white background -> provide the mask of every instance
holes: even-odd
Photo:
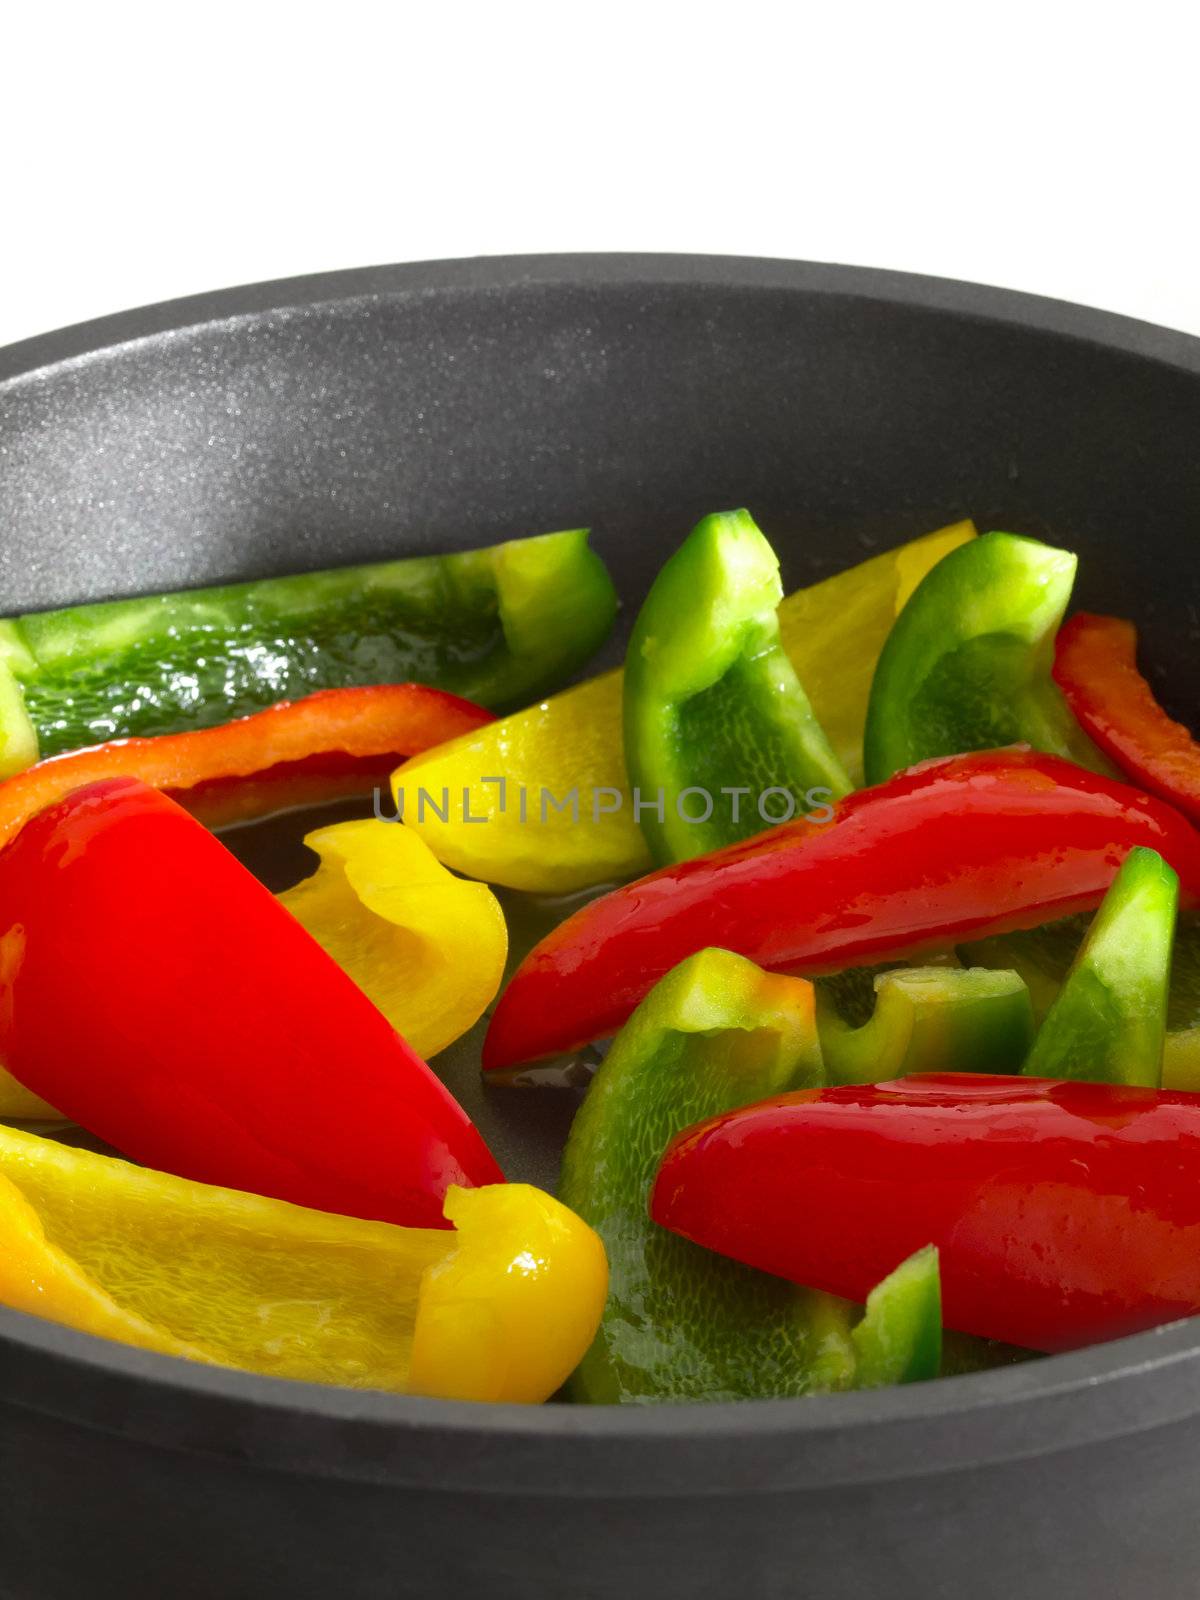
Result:
[[[1184,27],[1185,5],[928,5],[645,4],[325,5],[52,5],[0,9],[0,344],[131,305],[251,280],[382,261],[543,250],[670,250],[764,254],[885,265],[1003,284],[1104,306],[1200,333],[1195,25]]]

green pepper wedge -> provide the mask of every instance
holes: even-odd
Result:
[[[875,1005],[871,1016],[856,1028],[840,1014],[825,985],[818,985],[817,1019],[828,1082],[836,1084],[877,1082],[917,1072],[965,1072],[1018,1073],[1034,1038],[1033,1009],[1025,982],[1013,971],[942,966],[885,970],[874,977]]]
[[[1156,851],[1140,847],[1130,851],[1092,921],[1059,992],[1041,1026],[1023,1069],[1027,1076],[1077,1078],[1154,1087],[1161,1084],[1172,951],[1179,894],[1179,878]]]
[[[29,764],[31,752],[45,756],[121,737],[200,729],[323,689],[419,680],[501,711],[525,703],[567,679],[605,639],[615,618],[616,595],[603,561],[588,547],[587,530],[571,530],[480,549],[24,615],[0,623],[0,777]]]
[[[783,595],[777,556],[746,510],[706,516],[661,569],[638,616],[628,650],[624,680],[624,722],[627,765],[634,788],[636,812],[655,862],[663,865],[707,853],[849,793],[850,781],[814,714],[782,644],[777,609]]]
[[[655,1226],[647,1214],[648,1196],[657,1166],[672,1137],[690,1123],[791,1087],[821,1084],[823,1077],[811,986],[800,980],[769,974],[735,954],[710,948],[687,959],[660,981],[617,1037],[575,1118],[564,1156],[560,1197],[601,1235],[609,1255],[610,1292],[599,1335],[569,1384],[574,1399],[595,1402],[738,1399],[810,1393],[936,1376],[940,1357],[940,1313],[936,1253],[921,1251],[874,1293],[864,1319],[848,1302],[786,1283],[711,1254]]]
[[[872,683],[864,741],[866,782],[880,784],[897,771],[934,757],[994,748],[1020,742],[1107,774],[1112,768],[1079,727],[1051,675],[1055,636],[1069,600],[1078,560],[1073,554],[1021,536],[994,531],[947,554],[922,580],[900,614],[881,653]]]

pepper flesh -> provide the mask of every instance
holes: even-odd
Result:
[[[1133,624],[1120,618],[1081,613],[1070,619],[1058,633],[1053,675],[1077,720],[1098,747],[1143,788],[1170,801],[1194,821],[1200,824],[1200,745],[1186,727],[1167,716],[1136,664],[1137,634]]]
[[[928,1239],[939,1248],[946,1326],[1044,1351],[1069,1349],[1134,1333],[1200,1311],[1200,1097],[1113,1084],[934,1074],[887,1084],[792,1093],[711,1121],[683,1133],[666,1154],[650,1200],[654,1220],[684,1237],[763,1270],[849,1296],[863,1293],[883,1266]]]
[[[622,742],[622,672],[602,675],[406,764],[395,774],[394,788],[405,817],[449,868],[486,881],[534,893],[557,894],[629,878],[650,868],[650,856],[633,807]],[[919,538],[786,597],[778,609],[783,646],[840,761],[855,782],[861,778],[863,726],[873,664],[902,606],[925,573],[947,551],[975,537],[972,523],[963,522]]]
[[[783,596],[777,556],[745,510],[713,515],[702,520],[659,573],[633,627],[624,674],[624,724],[626,764],[635,792],[658,803],[645,805],[639,817],[653,859],[660,864],[684,860],[758,833],[779,819],[780,795],[789,811],[806,811],[850,790],[849,778],[835,755],[782,646],[777,609]],[[776,807],[774,816],[762,809],[768,794]]]
[[[787,1084],[821,1082],[822,1070],[810,983],[767,974],[726,950],[705,950],[679,966],[654,989],[614,1043],[575,1118],[564,1155],[560,1197],[602,1237],[610,1260],[610,1292],[597,1337],[570,1382],[576,1400],[608,1403],[794,1395],[937,1375],[940,1349],[936,1259],[908,1265],[897,1282],[877,1289],[865,1324],[845,1301],[799,1289],[709,1255],[661,1233],[647,1216],[647,1199],[657,1164],[673,1135],[691,1119],[740,1105]]]
[[[307,834],[304,842],[321,861],[316,874],[278,896],[279,901],[368,996],[421,1058],[433,1056],[469,1030],[495,996],[502,980],[508,947],[506,917],[488,887],[459,879],[444,869],[412,831],[373,818],[333,825]]]
[[[1109,767],[1078,727],[1051,676],[1055,634],[1069,600],[1078,560],[1074,555],[1030,539],[994,531],[951,552],[920,583],[900,615],[880,655],[871,687],[864,742],[865,778],[873,785],[922,760],[1021,742],[1103,772]]]
[[[136,1161],[203,1182],[223,1184],[325,1210],[410,1225],[440,1226],[446,1189],[501,1181],[502,1175],[473,1125],[433,1073],[291,915],[208,832],[165,796],[129,779],[91,785],[37,816],[0,854],[0,1058],[17,1079],[73,1120]],[[329,1105],[353,1103],[355,1120],[342,1127],[330,1122]]]
[[[616,611],[616,594],[601,559],[588,548],[587,530],[571,530],[476,550],[30,614],[0,623],[0,658],[18,684],[43,757],[117,738],[148,736],[210,726],[316,690],[418,680],[504,710],[550,689],[583,664],[608,634]]]
[[[129,777],[166,793],[212,828],[286,809],[362,794],[385,775],[400,752],[424,749],[492,721],[491,714],[468,702],[418,684],[324,691],[221,726],[190,733],[118,741],[44,761],[0,785],[0,848],[10,841],[33,816],[76,789],[106,779]]]
[[[229,1189],[198,1184],[0,1126],[0,1304],[140,1348],[278,1377],[451,1398],[530,1402],[550,1398],[588,1345],[603,1305],[606,1277],[603,1249],[595,1235],[548,1195],[521,1184],[449,1191],[445,1208],[458,1230],[406,1228],[332,1215]],[[446,1362],[440,1336],[465,1281],[472,1287],[471,1313],[455,1320],[454,1362]]]
[[[1161,1083],[1171,964],[1178,900],[1178,877],[1153,850],[1138,847],[1129,853],[1095,916],[1059,992],[1041,1026],[1023,1070],[1027,1076],[1086,1079],[1158,1087]]]
[[[1052,756],[1002,750],[933,762],[842,800],[829,824],[796,821],[720,852],[670,867],[589,903],[539,943],[511,979],[493,1015],[484,1048],[484,1069],[507,1068],[611,1035],[664,972],[700,947],[723,945],[775,971],[812,974],[910,956],[962,940],[1043,922],[1097,906],[1129,848],[1141,843],[1156,849],[1179,873],[1186,902],[1200,898],[1200,833],[1165,803]]]

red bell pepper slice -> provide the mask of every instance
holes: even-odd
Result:
[[[166,796],[131,779],[115,779],[79,790],[30,821],[0,855],[0,1058],[14,1075],[73,1120],[135,1161],[191,1179],[251,1191],[315,1208],[412,1226],[443,1227],[442,1200],[450,1184],[476,1186],[503,1180],[497,1165],[462,1108],[363,993],[270,893],[211,834]]]
[[[1187,728],[1169,717],[1136,665],[1137,632],[1134,624],[1120,618],[1081,613],[1067,622],[1057,635],[1054,676],[1074,715],[1089,735],[1122,769],[1151,792],[1169,800],[1193,820],[1200,823],[1200,745]]]
[[[568,1050],[615,1032],[658,979],[682,959],[708,946],[726,947],[772,970],[807,975],[907,956],[970,938],[1027,927],[1096,907],[1130,847],[1147,844],[1179,872],[1184,903],[1200,901],[1200,834],[1171,806],[1058,758],[1018,749],[954,757],[924,764],[840,802],[830,823],[792,822],[727,849],[665,868],[586,905],[541,941],[518,968],[494,1014],[484,1047],[484,1070],[502,1069]]]
[[[1058,1351],[1114,1338],[1200,1312],[1200,1096],[1100,1083],[947,1074],[909,1077],[892,1083],[789,1093],[688,1129],[668,1148],[651,1194],[653,1219],[701,1245],[809,1287],[861,1301],[890,1263],[931,1242],[939,1249],[946,1326],[1042,1351]]]
[[[357,794],[386,779],[398,761],[493,721],[492,714],[456,696],[415,684],[323,690],[217,727],[177,734],[125,739],[50,758],[0,784],[0,847],[9,841],[31,817],[79,787],[112,777],[128,776],[167,793],[212,828],[294,806],[309,805]]]

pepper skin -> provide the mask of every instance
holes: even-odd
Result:
[[[680,965],[653,990],[613,1044],[575,1118],[564,1153],[560,1198],[602,1238],[610,1261],[609,1295],[596,1339],[570,1381],[572,1398],[593,1403],[740,1399],[802,1394],[935,1377],[939,1368],[941,1327],[936,1257],[929,1252],[903,1265],[871,1291],[861,1320],[844,1300],[793,1288],[666,1236],[646,1215],[650,1185],[670,1139],[690,1122],[790,1086],[823,1081],[812,984],[769,974],[725,950],[705,950]]]
[[[1051,675],[1055,634],[1069,599],[1077,565],[1074,554],[1013,534],[992,532],[949,553],[924,578],[900,614],[880,656],[872,682],[864,739],[864,764],[868,783],[881,783],[897,771],[927,759],[1021,742],[1103,772],[1108,766],[1077,725]]]
[[[1026,1076],[1045,1078],[1080,1078],[1160,1088],[1178,900],[1178,877],[1154,851],[1138,847],[1129,853],[1090,925],[1059,992],[1041,1026],[1022,1070]]]
[[[780,805],[790,800],[788,814],[848,793],[852,786],[816,717],[782,643],[777,611],[783,596],[777,557],[747,511],[741,510],[706,516],[659,572],[634,625],[626,658],[623,705],[626,764],[634,790],[651,800],[639,817],[653,859],[660,865],[693,857],[759,833],[781,817]],[[760,809],[767,794],[775,804],[774,816]],[[661,795],[661,815],[652,802]]]
[[[298,922],[210,834],[171,800],[134,780],[89,785],[38,816],[0,854],[0,1057],[16,1078],[67,1116],[135,1161],[202,1182],[237,1188],[327,1211],[414,1226],[443,1226],[442,1205],[448,1186],[490,1184],[503,1178],[474,1126],[437,1078]],[[329,1118],[334,1102],[353,1106],[353,1117],[340,1123]]]
[[[887,1266],[928,1240],[940,1251],[945,1325],[1042,1351],[1061,1351],[1130,1334],[1200,1311],[1200,1096],[1093,1082],[949,1075],[915,1077],[881,1085],[793,1093],[711,1120],[680,1135],[665,1156],[650,1200],[653,1219],[684,1237],[749,1265],[847,1297],[861,1296]]]
[[[827,994],[818,990],[817,1019],[827,1078],[832,1083],[866,1083],[914,1073],[946,1070],[1003,1073],[1020,1070],[1034,1037],[1034,1018],[1028,988],[1016,972],[974,968],[933,966],[887,970],[874,976],[875,1007],[870,1017],[856,1028],[843,1019]]]
[[[1073,617],[1058,633],[1053,674],[1077,720],[1099,748],[1145,789],[1170,801],[1194,821],[1200,823],[1200,745],[1186,727],[1168,717],[1136,665],[1137,632],[1132,623],[1119,618],[1082,613]]]
[[[843,800],[830,823],[796,821],[715,854],[667,868],[589,903],[539,943],[514,975],[493,1016],[483,1053],[484,1070],[502,1069],[565,1051],[614,1033],[658,978],[685,957],[711,944],[731,949],[772,970],[809,975],[890,960],[1096,908],[1128,850],[1141,843],[1155,849],[1178,871],[1185,905],[1200,901],[1200,833],[1165,803],[1055,757],[1012,749],[933,761]]]
[[[502,710],[525,704],[568,678],[604,642],[616,613],[616,593],[603,562],[589,547],[587,529],[527,537],[480,549],[34,613],[0,622],[0,729],[0,763],[11,764],[33,735],[43,758],[117,738],[194,731],[322,690],[417,680]],[[19,704],[8,693],[14,681],[21,689]]]
[[[220,726],[187,733],[118,741],[50,759],[0,784],[0,847],[9,842],[31,817],[79,787],[110,778],[131,777],[167,793],[212,828],[290,808],[369,793],[372,781],[383,778],[399,753],[421,751],[493,720],[491,714],[465,700],[414,683],[323,691]]]

